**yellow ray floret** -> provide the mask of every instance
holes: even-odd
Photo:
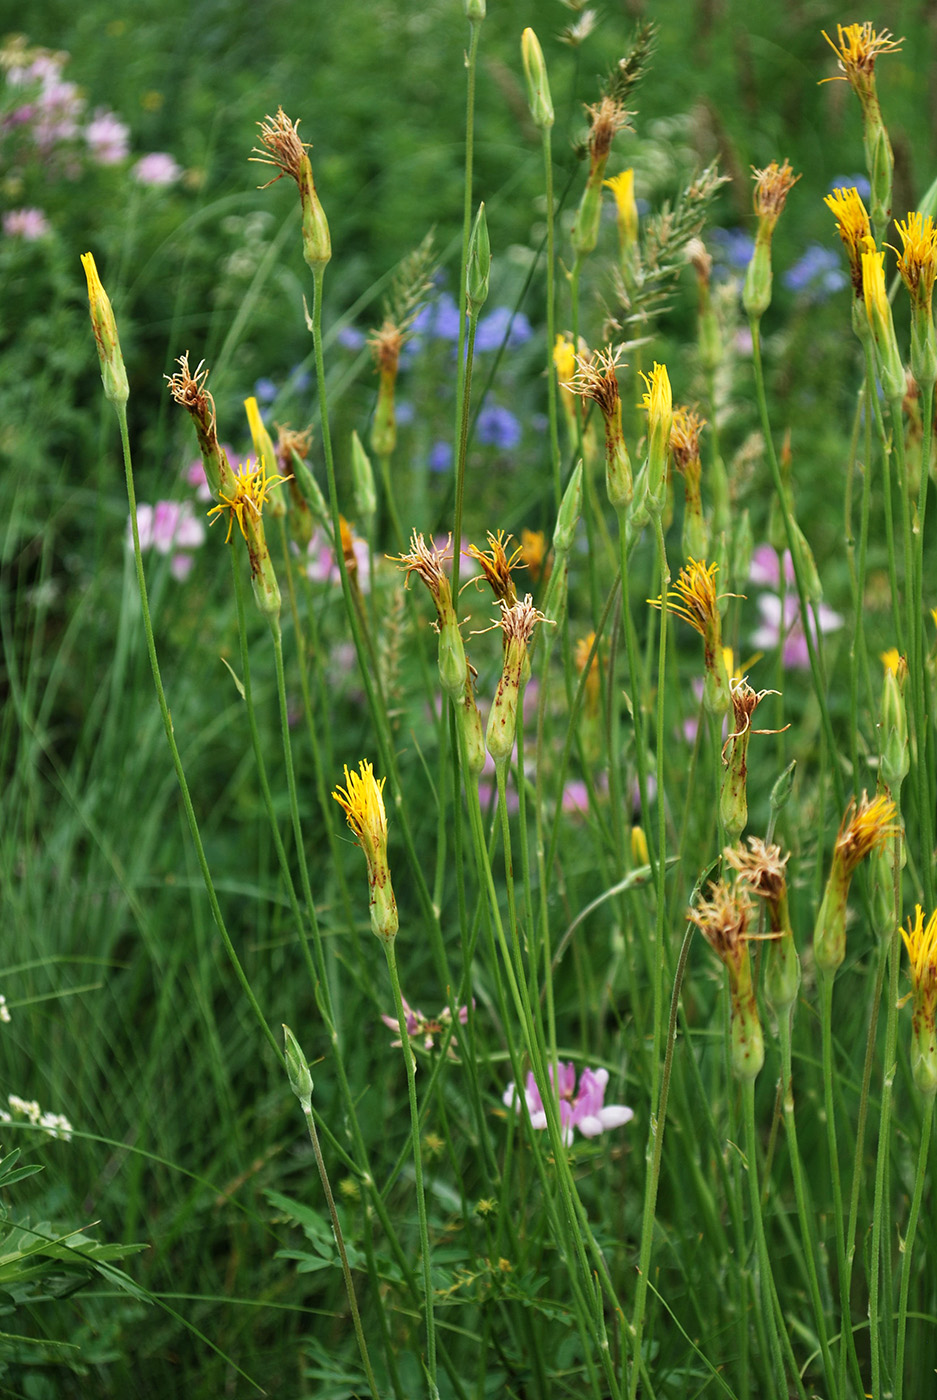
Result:
[[[230,542],[235,521],[246,541],[249,540],[244,517],[253,522],[260,521],[263,506],[271,489],[290,478],[278,474],[267,475],[262,463],[249,461],[239,466],[234,476],[235,489],[232,494],[219,493],[219,503],[208,512],[209,518],[216,517],[226,510],[230,514],[226,543]]]
[[[387,833],[387,823],[382,793],[386,779],[375,780],[371,763],[361,759],[358,773],[349,770],[348,766],[344,765],[345,787],[337,787],[331,794],[344,810],[348,825],[358,838],[369,861],[386,851]]]
[[[718,596],[715,591],[714,578],[719,566],[715,563],[708,565],[704,562],[691,559],[681,570],[674,587],[665,597],[668,611],[682,618],[701,634],[705,635],[707,627],[711,627],[718,616]],[[653,606],[662,607],[662,598],[646,600]]]
[[[921,905],[916,905],[914,921],[909,918],[907,931],[902,929],[902,935],[908,954],[910,964],[912,981],[915,991],[937,986],[937,911],[935,911],[925,923],[924,913]]]

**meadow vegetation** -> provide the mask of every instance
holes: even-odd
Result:
[[[921,1397],[933,1387],[937,1278],[929,1155],[937,1072],[936,558],[928,532],[937,351],[931,304],[937,261],[929,20],[896,3],[867,23],[820,6],[622,5],[599,14],[579,3],[350,4],[310,18],[273,4],[259,33],[248,5],[70,7],[44,0],[24,33],[0,41],[0,494],[0,883],[6,954],[0,989],[0,1394],[23,1396],[561,1397]]]

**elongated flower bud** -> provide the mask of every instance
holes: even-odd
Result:
[[[499,769],[509,761],[515,739],[518,701],[526,679],[525,673],[528,647],[538,622],[544,620],[544,615],[533,607],[531,595],[527,595],[524,601],[507,608],[502,602],[499,622],[504,634],[503,670],[489,716],[486,739],[488,750]]]
[[[894,802],[882,795],[870,800],[864,792],[859,803],[852,802],[844,815],[834,848],[830,872],[816,921],[814,935],[814,953],[817,966],[825,975],[832,976],[844,961],[846,948],[846,913],[848,894],[852,876],[859,863],[872,852],[882,849],[890,836],[896,832],[895,820],[897,813]]]
[[[328,222],[316,191],[310,162],[306,152],[310,147],[298,137],[298,121],[293,124],[280,107],[275,118],[267,116],[264,122],[259,123],[262,148],[256,148],[252,160],[274,166],[279,172],[264,188],[286,175],[295,179],[301,198],[303,253],[308,266],[314,271],[323,268],[331,260],[331,246]]]
[[[87,280],[90,313],[101,366],[102,381],[106,398],[118,408],[126,404],[129,397],[129,387],[114,315],[110,301],[100,280],[92,252],[80,256]]]
[[[292,1031],[284,1024],[282,1028],[284,1033],[284,1045],[287,1070],[291,1088],[306,1112],[311,1111],[311,1102],[313,1090],[313,1080],[306,1060]]]
[[[351,441],[351,459],[354,493],[355,509],[365,532],[369,532],[376,513],[377,502],[374,478],[371,463],[356,431],[353,431]]]
[[[766,169],[752,169],[755,182],[754,209],[759,221],[753,255],[746,273],[742,296],[743,305],[750,318],[758,321],[770,305],[772,292],[771,244],[773,232],[785,204],[787,195],[799,176],[795,176],[786,159],[782,167],[773,161]]]
[[[937,1092],[937,988],[937,912],[932,913],[926,924],[921,906],[917,904],[914,920],[908,919],[908,931],[901,930],[908,953],[913,999],[912,1042],[911,1058],[914,1081],[920,1093],[931,1099]]]
[[[862,254],[863,289],[867,318],[876,350],[876,356],[883,389],[890,400],[903,399],[906,381],[884,279],[884,251],[879,253],[870,237]]]
[[[272,439],[263,422],[256,397],[252,396],[243,401],[247,416],[255,454],[258,460],[262,463],[265,474],[271,480],[276,477],[279,462]],[[287,505],[285,495],[278,484],[268,488],[267,497],[271,515],[275,518],[282,518],[286,513]]]
[[[484,202],[479,207],[471,233],[466,271],[466,290],[469,314],[476,315],[488,297],[491,258],[490,246]]]
[[[370,909],[372,929],[376,936],[384,942],[392,941],[398,930],[398,916],[387,856],[387,822],[382,793],[386,779],[375,780],[371,763],[361,759],[358,774],[344,767],[345,787],[337,787],[331,794],[344,810],[349,827],[355,834],[366,857],[370,890]]]
[[[522,55],[530,111],[533,122],[540,129],[549,129],[554,124],[554,114],[545,62],[540,44],[534,31],[528,27],[523,32],[521,41]]]
[[[711,898],[699,900],[698,904],[687,911],[687,918],[697,925],[726,968],[731,1001],[730,1060],[735,1075],[742,1080],[754,1079],[761,1070],[764,1060],[763,1036],[755,999],[748,945],[748,928],[752,913],[751,902],[743,885],[732,888],[723,881],[710,884]]]

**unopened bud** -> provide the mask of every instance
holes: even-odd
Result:
[[[554,122],[554,114],[545,62],[540,44],[534,31],[529,27],[524,30],[521,41],[523,62],[527,87],[528,101],[533,122],[540,129],[551,128]]]
[[[101,366],[102,381],[106,398],[117,407],[125,405],[129,397],[129,386],[119,341],[115,317],[108,297],[100,280],[92,253],[88,252],[80,257],[87,278],[90,313]]]
[[[488,294],[491,259],[490,245],[484,203],[481,202],[471,233],[466,271],[466,292],[470,314],[476,314],[487,299]]]
[[[352,431],[351,456],[355,509],[364,529],[368,530],[376,512],[376,494],[373,473],[370,461],[356,431]]]
[[[313,1081],[306,1060],[294,1035],[285,1023],[282,1027],[284,1033],[286,1065],[291,1088],[305,1110],[310,1111],[313,1089]]]

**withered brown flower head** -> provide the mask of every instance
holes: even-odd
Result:
[[[509,607],[503,600],[499,600],[501,615],[496,624],[502,627],[506,646],[515,641],[525,647],[529,644],[538,621],[548,621],[543,613],[533,606],[532,595],[528,594],[523,601],[518,601]]]
[[[762,734],[772,734],[784,731],[761,729],[753,729],[751,723],[752,716],[759,703],[768,695],[776,695],[781,692],[767,689],[757,693],[747,684],[747,676],[736,680],[730,681],[730,694],[735,725],[735,730],[728,735],[726,746],[732,740],[749,733]]]
[[[750,836],[748,840],[750,849],[746,850],[744,846],[726,847],[723,852],[725,860],[739,875],[744,884],[756,894],[775,904],[786,892],[786,865],[789,858],[789,853],[782,856],[780,847],[775,844],[767,845],[761,838]]]
[[[751,936],[748,931],[753,910],[750,898],[744,885],[731,886],[723,880],[709,884],[711,895],[709,899],[700,898],[697,905],[687,910],[687,918],[700,929],[707,941],[723,962],[737,970],[745,954],[745,944]]]
[[[444,551],[426,545],[423,534],[414,530],[411,535],[410,552],[395,556],[387,556],[392,562],[396,562],[406,569],[406,583],[408,587],[411,574],[416,573],[430,591],[439,610],[443,602],[451,608],[450,584],[444,565],[451,562],[451,555],[447,552],[451,543],[450,534]]]
[[[308,458],[314,429],[310,426],[303,430],[292,430],[288,424],[277,424],[278,439],[276,446],[276,454],[282,466],[291,464],[293,451],[302,459]]]
[[[598,104],[585,107],[591,123],[588,141],[590,156],[593,162],[608,156],[614,136],[629,124],[628,119],[630,115],[615,98],[605,95]]]
[[[687,242],[685,250],[686,259],[695,270],[699,283],[708,287],[712,270],[713,260],[707,250],[703,241],[698,237],[694,237]]]
[[[516,546],[508,557],[506,549],[513,537],[500,529],[496,535],[489,531],[487,535],[490,548],[486,552],[473,545],[469,546],[468,554],[479,564],[488,583],[497,599],[510,608],[517,602],[517,594],[511,571],[522,563],[524,552],[521,546]],[[469,582],[479,583],[481,579],[477,578]]]
[[[783,211],[788,193],[801,176],[793,174],[793,170],[786,159],[780,168],[775,160],[762,170],[752,167],[755,188],[753,198],[755,214],[760,218],[777,219]]]
[[[701,430],[706,424],[706,420],[700,417],[697,413],[682,406],[674,406],[670,441],[670,448],[674,458],[674,464],[678,471],[684,472],[687,466],[699,461],[699,441]]]
[[[193,414],[207,421],[214,421],[214,402],[212,396],[205,386],[209,372],[204,361],[200,361],[194,372],[190,370],[188,352],[178,357],[179,370],[171,376],[165,376],[170,391],[175,401]]]
[[[404,343],[405,335],[403,331],[389,316],[383,322],[382,326],[368,334],[368,342],[377,370],[391,374],[396,374],[400,352]]]
[[[250,159],[257,162],[273,166],[280,172],[260,188],[267,188],[285,175],[292,177],[302,191],[305,167],[309,161],[304,152],[311,148],[309,143],[302,142],[298,135],[299,118],[294,124],[285,114],[280,106],[275,118],[267,115],[263,122],[259,122],[261,147],[255,147]]]
[[[576,354],[575,361],[577,372],[563,385],[574,393],[597,404],[604,417],[608,418],[617,412],[620,401],[620,395],[616,371],[625,347],[619,345],[614,350],[610,347],[595,352],[590,356]]]

